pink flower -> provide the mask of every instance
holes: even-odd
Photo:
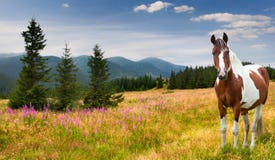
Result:
[[[141,123],[141,119],[140,114],[137,119],[139,123],[140,121]]]
[[[84,133],[85,136],[88,136],[89,135],[89,131],[87,130],[85,130]]]
[[[6,112],[9,114],[13,114],[13,109],[12,108],[8,108]]]
[[[49,138],[48,143],[49,145],[53,143],[52,142]]]
[[[94,128],[94,133],[97,134],[98,133],[98,129],[96,128]]]
[[[89,119],[88,125],[91,126],[92,126],[93,122],[90,120]]]

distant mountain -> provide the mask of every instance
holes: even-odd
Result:
[[[142,60],[138,61],[134,61],[127,59],[123,57],[112,57],[107,59],[108,64],[110,71],[110,78],[113,79],[123,77],[136,77],[146,75],[151,75],[152,77],[156,77],[160,75],[160,74],[164,77],[169,77],[172,70],[175,71],[184,70],[185,66],[176,65],[171,63],[154,57],[146,58]],[[0,73],[6,76],[5,77],[13,80],[17,79],[22,66],[21,59],[23,55],[17,55],[13,56],[6,54],[0,54]],[[73,57],[74,62],[79,69],[77,75],[80,82],[88,84],[89,78],[89,69],[87,65],[88,59],[89,56],[83,55],[84,56]],[[51,74],[56,74],[56,66],[60,59],[59,57],[53,56],[45,56],[48,60],[48,66],[52,68]],[[0,78],[0,84],[1,82],[1,76]]]
[[[177,65],[171,63],[158,58],[152,57],[147,58],[143,59],[137,62],[142,63],[146,63],[150,64],[156,68],[160,71],[162,72],[160,74],[166,77],[170,76],[171,71],[175,71],[184,70],[185,68],[185,66]]]

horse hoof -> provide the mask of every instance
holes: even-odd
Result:
[[[253,150],[255,147],[255,145],[250,145],[250,150]]]
[[[248,144],[243,144],[243,148],[247,148],[248,146]]]

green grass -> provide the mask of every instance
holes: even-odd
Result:
[[[264,133],[258,140],[255,148],[252,152],[248,148],[242,149],[243,128],[243,124],[240,120],[239,144],[237,149],[233,149],[233,137],[231,130],[233,119],[232,111],[228,109],[227,124],[227,144],[222,150],[220,147],[220,123],[214,89],[182,90],[167,91],[165,90],[154,90],[142,92],[129,92],[125,93],[125,101],[116,108],[111,108],[106,111],[102,110],[89,111],[87,110],[78,110],[64,113],[47,111],[31,113],[29,110],[27,117],[25,110],[17,110],[11,111],[7,109],[7,101],[0,101],[0,159],[114,159],[221,159],[272,159],[275,154],[275,121],[274,117],[275,113],[275,83],[271,83],[269,98],[266,105],[263,110]],[[250,121],[252,121],[253,112],[249,113]]]

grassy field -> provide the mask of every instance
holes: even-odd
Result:
[[[153,90],[142,92],[125,92],[125,101],[115,108],[107,109],[67,111],[65,113],[53,112],[46,110],[37,112],[30,108],[26,108],[19,110],[12,110],[7,107],[7,100],[0,101],[0,159],[109,159],[197,159],[275,159],[275,83],[271,83],[268,101],[263,110],[263,116],[264,134],[258,140],[254,150],[242,149],[243,131],[243,122],[240,120],[239,146],[236,150],[232,148],[233,138],[231,131],[233,120],[232,112],[229,108],[227,119],[227,144],[225,148],[220,149],[220,123],[214,89],[180,90],[169,91],[167,90]],[[254,112],[250,112],[250,123]]]

